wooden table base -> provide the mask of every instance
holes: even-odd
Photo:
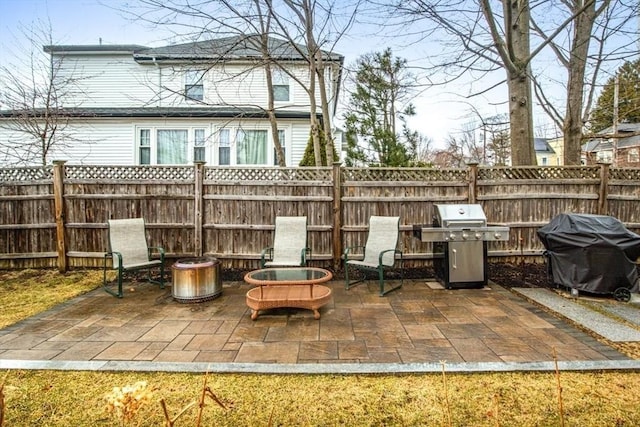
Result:
[[[254,320],[259,316],[259,310],[290,307],[313,310],[315,320],[320,318],[319,308],[328,303],[331,298],[331,289],[325,285],[282,285],[260,286],[250,289],[246,295],[246,303],[252,310],[251,319]]]

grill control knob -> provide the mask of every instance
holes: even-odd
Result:
[[[467,232],[463,232],[462,234],[462,238],[463,240],[467,240],[469,236]]]
[[[501,233],[497,232],[494,234],[494,238],[497,240],[500,240],[501,238]]]
[[[451,232],[449,235],[449,240],[455,240],[456,236],[455,237],[455,233]]]
[[[484,234],[480,232],[476,232],[475,235],[476,240],[478,240],[482,239],[483,235]]]

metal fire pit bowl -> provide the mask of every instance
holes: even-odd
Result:
[[[174,263],[172,267],[172,295],[173,299],[179,302],[200,302],[213,299],[222,294],[222,282],[220,274],[220,261],[214,258],[204,257],[199,258],[193,258],[181,259]]]

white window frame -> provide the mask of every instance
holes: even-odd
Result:
[[[630,163],[636,163],[640,162],[640,148],[636,147],[633,147],[629,149],[627,157],[627,162]]]
[[[211,156],[211,142],[210,125],[190,126],[171,125],[163,126],[148,126],[140,125],[135,127],[135,135],[136,146],[135,163],[141,165],[142,158],[141,153],[142,148],[149,150],[149,163],[144,164],[158,165],[158,131],[187,131],[186,163],[176,163],[175,165],[193,164],[195,158],[196,138],[196,131],[204,130],[204,144],[198,146],[204,148],[204,161],[208,163]],[[149,145],[142,145],[143,135],[148,131],[149,141]]]
[[[289,103],[293,102],[293,94],[292,90],[291,79],[289,75],[284,71],[278,68],[273,68],[271,73],[272,77],[272,87],[273,91],[274,103]],[[287,91],[288,97],[287,99],[276,99],[276,87],[282,88],[286,87]]]
[[[184,96],[187,101],[196,102],[200,102],[204,101],[204,71],[198,70],[186,70],[184,74]],[[190,94],[190,90],[197,88],[201,89],[197,97],[195,97]]]
[[[257,125],[257,126],[230,124],[216,127],[214,133],[215,135],[212,150],[213,156],[213,164],[220,166],[245,167],[262,166],[271,166],[275,165],[275,146],[272,139],[270,127]],[[266,132],[267,138],[267,145],[266,160],[264,164],[238,164],[237,153],[238,145],[237,147],[238,130],[249,131],[261,131]],[[229,151],[229,165],[220,165],[220,149],[224,143],[221,143],[221,132],[228,132],[229,139],[228,143]],[[283,135],[286,143],[291,141],[291,131],[289,126],[284,126],[277,130]],[[291,163],[291,155],[290,142],[286,148],[285,155],[287,165]]]
[[[613,158],[613,151],[611,150],[602,150],[604,151],[600,151],[596,152],[596,160],[599,162],[607,162],[611,163]]]

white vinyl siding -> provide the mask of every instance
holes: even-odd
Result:
[[[292,125],[291,134],[290,155],[291,162],[286,164],[293,166],[298,166],[304,155],[305,150],[310,137],[310,126],[308,122],[296,123]]]
[[[159,96],[158,91],[160,79],[158,69],[150,67],[142,67],[133,60],[131,54],[122,55],[98,55],[86,56],[72,55],[64,57],[63,66],[57,75],[62,79],[72,78],[77,81],[69,96],[64,102],[64,106],[81,107],[128,107],[155,106]]]
[[[64,104],[67,106],[80,107],[153,107],[192,106],[194,101],[185,99],[185,73],[188,68],[177,65],[151,64],[140,64],[134,61],[130,53],[117,54],[90,55],[66,54],[63,58],[63,66],[59,73],[61,78],[73,77],[78,79],[78,87]],[[207,70],[202,79],[203,98],[208,105],[257,106],[267,108],[268,96],[264,69],[252,63],[228,63]],[[279,102],[281,110],[307,110],[309,103],[308,95],[304,88],[282,71],[276,72],[278,81],[289,83],[289,102]],[[302,64],[292,64],[287,66],[300,80],[308,82],[308,68]],[[320,106],[320,98],[318,93],[316,103]],[[332,74],[327,71],[327,81]],[[328,82],[328,89],[333,85]]]

